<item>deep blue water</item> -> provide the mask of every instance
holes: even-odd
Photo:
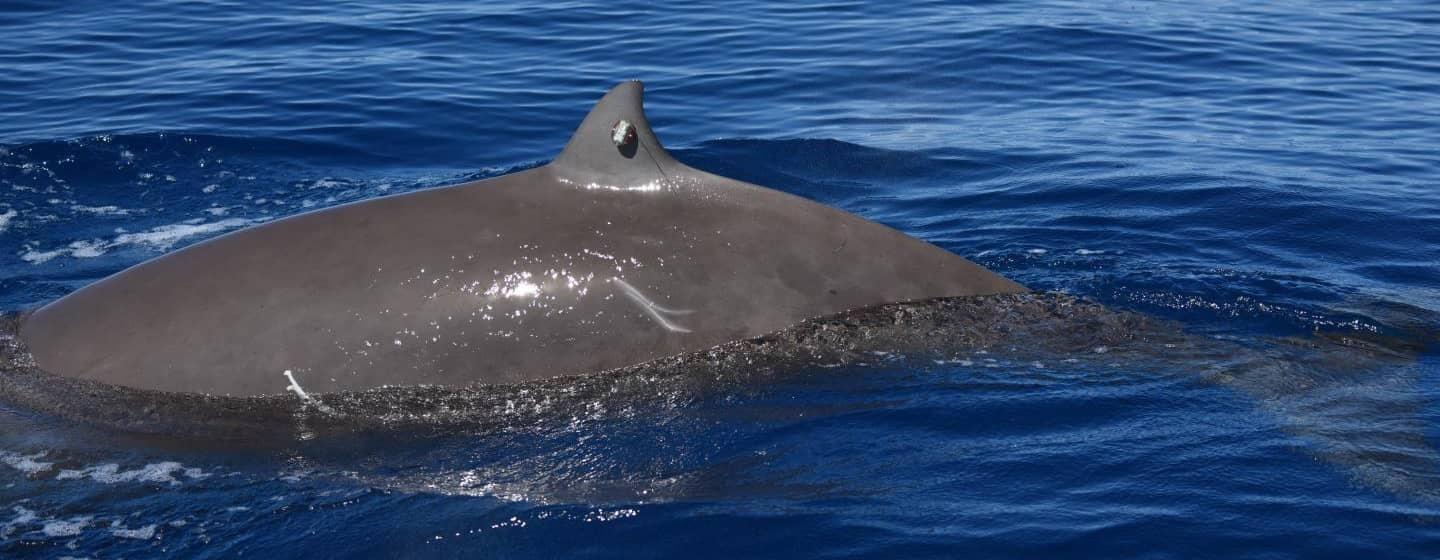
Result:
[[[350,1],[309,8],[293,2],[0,2],[0,311],[33,307],[144,259],[245,225],[334,204],[505,173],[547,162],[606,88],[630,77],[646,80],[649,117],[676,157],[693,166],[795,193],[898,227],[1025,283],[1180,322],[1191,333],[1257,346],[1323,331],[1393,342],[1405,355],[1324,372],[1298,365],[1267,382],[1213,383],[1200,374],[1211,364],[1157,350],[1150,365],[1123,368],[965,356],[933,367],[904,364],[828,372],[655,407],[418,440],[304,441],[284,450],[221,452],[109,434],[0,405],[0,557],[545,557],[574,555],[628,557],[1435,557],[1440,554],[1440,418],[1440,272],[1440,9],[1427,2],[1048,2],[722,3],[684,7],[612,1],[515,4]]]

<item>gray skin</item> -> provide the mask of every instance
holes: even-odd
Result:
[[[19,334],[42,369],[54,374],[158,391],[244,396],[283,394],[289,387],[288,370],[308,394],[402,385],[508,383],[613,369],[771,332],[803,320],[869,305],[938,297],[1024,292],[1025,288],[954,254],[857,216],[792,195],[695,170],[673,159],[661,146],[642,111],[642,84],[629,81],[612,89],[589,114],[560,155],[549,165],[497,178],[358,202],[283,219],[221,236],[129,268],[36,310],[24,319]]]

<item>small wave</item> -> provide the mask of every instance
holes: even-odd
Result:
[[[112,523],[110,530],[110,534],[118,538],[122,538],[140,540],[151,540],[155,537],[158,524],[151,524],[135,529],[125,528],[118,520]]]
[[[69,207],[74,212],[100,216],[125,216],[130,215],[134,210],[122,208],[114,205],[97,206],[73,205]]]
[[[29,248],[20,255],[21,259],[32,264],[42,264],[58,257],[81,258],[91,258],[101,256],[112,250],[127,246],[139,246],[158,251],[166,251],[185,239],[196,236],[211,234],[240,228],[265,220],[261,219],[229,218],[214,222],[202,222],[188,221],[184,223],[159,226],[143,232],[133,233],[122,233],[109,240],[93,240],[75,241],[64,247],[47,250],[40,250]]]
[[[0,462],[27,475],[34,475],[48,471],[55,465],[51,462],[43,462],[38,460],[46,455],[45,451],[28,455],[23,455],[12,452],[5,451],[0,453]]]
[[[18,534],[27,539],[57,539],[79,537],[93,527],[106,529],[110,536],[118,539],[147,540],[156,539],[160,528],[158,522],[134,528],[126,527],[123,517],[114,518],[106,525],[100,525],[107,516],[85,515],[62,517],[48,517],[35,510],[21,506],[13,506],[14,517],[0,525],[0,543]],[[186,524],[182,520],[178,526],[173,521],[169,525],[173,527],[182,527]]]
[[[75,550],[80,539],[90,540],[97,537],[112,544],[120,540],[147,541],[158,540],[161,535],[161,522],[150,523],[134,527],[127,526],[126,520],[144,512],[137,512],[118,515],[105,514],[55,515],[22,506],[11,506],[14,517],[0,524],[0,551],[15,550],[4,546],[15,542],[35,544],[39,541],[61,540],[68,541],[67,548]],[[187,525],[182,519],[164,524],[178,529]],[[71,558],[66,555],[59,558]]]
[[[74,470],[62,470],[55,476],[56,480],[72,480],[87,479],[104,484],[116,484],[137,482],[173,485],[181,485],[181,477],[190,480],[201,480],[210,476],[201,469],[193,467],[186,467],[178,462],[166,461],[147,465],[131,470],[120,470],[119,464],[107,463]]]
[[[88,516],[84,516],[63,520],[48,520],[43,523],[41,531],[44,536],[51,538],[77,536],[88,526],[93,518]]]
[[[12,511],[16,514],[15,517],[0,526],[0,538],[7,538],[19,528],[34,522],[38,520],[38,516],[35,511],[21,506],[13,506]]]

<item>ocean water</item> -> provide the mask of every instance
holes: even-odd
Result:
[[[230,230],[329,205],[503,174],[548,162],[606,88],[626,78],[646,81],[649,118],[675,157],[695,167],[802,195],[896,227],[1027,284],[1161,320],[1226,350],[1195,352],[1164,344],[1060,350],[1026,336],[924,360],[877,351],[873,360],[695,391],[636,377],[644,398],[598,396],[571,402],[558,413],[497,417],[474,428],[314,438],[252,448],[120,434],[0,403],[0,557],[151,557],[1102,557],[1433,558],[1440,555],[1440,7],[1428,2],[799,2],[734,2],[674,7],[640,2],[394,3],[358,0],[313,7],[291,2],[0,2],[0,312],[34,307],[138,262]],[[533,390],[546,398],[576,392],[563,385]]]

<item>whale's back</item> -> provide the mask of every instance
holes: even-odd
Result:
[[[283,372],[289,370],[307,392],[330,392],[393,385],[503,383],[616,368],[778,330],[801,320],[873,304],[947,296],[1018,292],[1024,288],[947,251],[867,220],[799,197],[698,171],[668,157],[641,112],[639,83],[621,84],[601,101],[554,164],[494,179],[380,198],[299,215],[224,235],[130,268],[37,310],[26,319],[19,333],[41,367],[51,373],[146,389],[241,396],[282,393],[289,383]]]

